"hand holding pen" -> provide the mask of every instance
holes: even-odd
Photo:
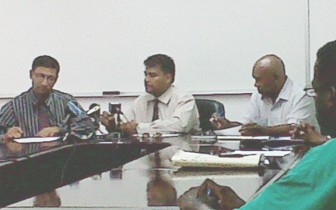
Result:
[[[219,113],[214,113],[210,119],[210,121],[212,125],[213,128],[217,130],[222,129],[233,127],[240,125],[241,125],[241,123],[234,121],[230,121],[224,117],[224,115],[222,113],[218,114]]]
[[[241,206],[245,203],[231,188],[227,186],[223,186],[219,185],[212,180],[207,178],[199,188],[197,194],[197,199],[198,199],[209,206],[215,209],[232,209],[237,208]]]
[[[331,136],[325,136],[320,133],[317,131],[316,130],[314,126],[307,123],[303,123],[301,122],[297,124],[292,124],[292,129],[290,132],[292,140],[293,139],[302,139],[312,144],[313,145],[318,145],[322,144],[331,138],[329,137]]]

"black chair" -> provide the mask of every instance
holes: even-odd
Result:
[[[219,115],[224,117],[225,116],[225,112],[224,105],[220,102],[215,100],[205,99],[196,99],[196,103],[198,110],[199,114],[200,126],[203,132],[207,131],[212,130],[212,127],[210,121],[209,121],[213,113],[218,113]]]

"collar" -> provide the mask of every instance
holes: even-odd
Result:
[[[38,100],[34,93],[33,92],[32,88],[31,87],[28,91],[28,96],[33,104],[33,105],[37,105],[38,104]],[[49,94],[49,95],[45,101],[45,104],[48,106],[50,106],[53,91]]]
[[[284,100],[288,101],[290,98],[291,93],[291,89],[290,87],[292,84],[292,80],[287,77],[285,82],[275,102],[276,103],[280,100]]]
[[[172,92],[174,88],[174,85],[171,85],[163,94],[158,97],[158,99],[161,103],[168,104],[170,101],[172,97]],[[149,94],[147,94],[147,101],[151,101],[155,100],[155,97],[153,95]]]

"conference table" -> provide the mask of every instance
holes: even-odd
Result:
[[[279,178],[298,162],[306,150],[306,146],[295,146],[290,154],[283,157],[269,159],[269,164],[254,168],[194,168],[182,167],[174,165],[171,160],[175,153],[180,150],[195,152],[206,152],[223,147],[218,142],[195,138],[189,135],[173,135],[166,137],[143,137],[117,138],[101,137],[85,141],[77,141],[63,142],[59,141],[28,144],[2,144],[0,152],[0,206],[7,208],[24,208],[43,207],[99,209],[105,208],[122,209],[179,209],[177,202],[178,198],[192,188],[200,186],[208,178],[222,186],[228,186],[241,198],[245,201],[250,200],[267,186]]]

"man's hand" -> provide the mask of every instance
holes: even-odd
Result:
[[[211,123],[213,128],[216,130],[228,128],[237,126],[241,125],[241,123],[234,121],[230,121],[224,117],[219,117],[215,116],[218,114],[214,113],[212,116],[212,118],[210,120]]]
[[[184,210],[191,209],[195,210],[216,209],[231,210],[237,208],[241,206],[246,203],[229,187],[225,186],[221,186],[217,184],[213,181],[207,178],[200,187],[194,187],[189,190],[179,197],[178,202],[179,207]]]
[[[122,123],[120,126],[120,130],[126,135],[131,135],[137,133],[137,132],[136,128],[138,124],[133,120],[131,121],[126,123]]]
[[[14,138],[18,138],[22,137],[23,133],[23,130],[19,127],[12,127],[11,129],[10,127],[4,136],[4,140],[7,141],[13,141]]]
[[[328,136],[324,136],[317,131],[316,132],[315,127],[309,124],[306,124],[302,123],[298,125],[293,125],[292,128],[293,128],[290,132],[292,139],[302,139],[314,145],[318,145],[322,144],[328,140]]]
[[[50,127],[44,128],[36,134],[37,136],[44,137],[48,137],[57,136],[57,134],[62,130],[59,127],[55,126],[54,127]]]
[[[255,123],[251,123],[243,125],[241,129],[238,131],[240,132],[242,136],[250,136],[265,135],[265,131],[264,127],[261,126]]]
[[[115,119],[113,115],[105,111],[104,111],[102,116],[101,119],[101,123],[105,126],[107,131],[111,132],[115,130]]]
[[[215,209],[218,209],[229,210],[237,208],[241,206],[246,203],[229,187],[225,186],[221,186],[217,184],[213,181],[209,179],[206,179],[203,183],[198,190],[197,197],[200,200],[204,203],[211,207]]]
[[[5,141],[5,144],[9,151],[14,152],[14,153],[17,152],[21,152],[23,149],[23,145],[19,143],[17,143],[13,141]]]

